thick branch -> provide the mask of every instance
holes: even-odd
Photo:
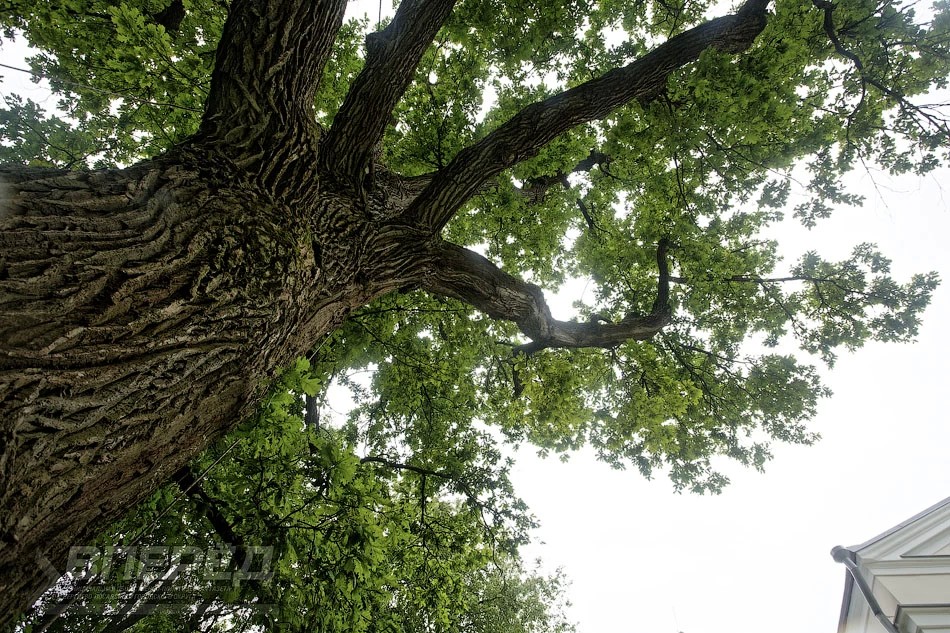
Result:
[[[518,350],[527,353],[550,347],[571,348],[594,347],[611,348],[630,340],[645,340],[654,336],[670,322],[672,313],[669,303],[669,274],[667,257],[668,243],[663,239],[658,246],[657,259],[659,272],[657,297],[649,314],[629,314],[616,324],[594,320],[587,322],[563,321],[554,319],[539,287],[516,278],[501,270],[481,255],[450,243],[443,242],[437,255],[437,263],[432,275],[422,286],[430,292],[455,298],[470,304],[494,318],[514,321],[525,335],[532,339],[532,343],[522,346]]]
[[[629,65],[615,69],[595,79],[526,107],[507,122],[478,142],[460,151],[449,165],[439,171],[437,176],[406,212],[406,218],[421,228],[437,233],[469,198],[486,182],[508,167],[536,155],[542,147],[564,132],[578,125],[602,118],[624,104],[662,91],[670,74],[697,59],[704,50],[711,48],[737,53],[748,48],[765,25],[768,0],[747,0],[738,13],[708,21],[674,37]]]
[[[390,24],[383,30],[369,35],[366,40],[367,56],[365,66],[352,85],[322,145],[323,164],[359,192],[364,186],[364,180],[371,172],[374,150],[382,138],[394,107],[413,79],[415,70],[428,46],[453,9],[456,0],[403,0]]]
[[[347,0],[233,0],[217,52],[202,130],[206,134],[225,140],[247,152],[253,152],[258,145],[273,137],[281,138],[298,132],[302,124],[311,122],[314,98],[323,68],[330,56],[337,33],[342,23]]]

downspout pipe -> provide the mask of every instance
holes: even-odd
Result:
[[[856,584],[866,600],[872,613],[882,625],[888,633],[900,633],[892,621],[885,615],[871,589],[867,582],[859,570],[855,559],[856,556],[854,552],[846,548],[840,546],[836,546],[831,550],[831,554],[835,561],[844,564]]]

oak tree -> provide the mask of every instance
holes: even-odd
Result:
[[[72,0],[45,4],[13,0],[2,15],[7,37],[24,37],[41,52],[30,61],[34,72],[49,79],[65,115],[48,115],[34,102],[9,96],[3,118],[0,230],[0,619],[22,608],[49,582],[40,560],[61,569],[69,547],[86,541],[164,483],[228,430],[256,413],[282,368],[311,353],[322,399],[335,377],[357,393],[348,439],[387,461],[427,469],[445,452],[436,437],[469,438],[484,425],[509,440],[560,452],[587,443],[607,462],[649,473],[665,466],[679,487],[715,491],[725,482],[710,460],[721,454],[761,468],[771,441],[811,442],[806,423],[824,392],[809,356],[832,363],[837,349],[855,349],[868,340],[909,341],[937,280],[929,273],[900,283],[874,245],[859,244],[843,262],[810,253],[786,267],[762,232],[788,209],[816,231],[835,204],[861,202],[839,179],[856,165],[875,163],[894,172],[928,171],[947,159],[947,122],[925,95],[946,86],[950,20],[945,2],[925,11],[895,0],[747,0],[730,11],[701,0],[640,2],[573,0],[553,6],[532,0],[404,0],[386,25],[344,20],[346,0]],[[556,318],[546,300],[570,276],[591,280],[572,317]],[[375,371],[368,385],[348,378],[361,368]]]

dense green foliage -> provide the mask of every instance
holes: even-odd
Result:
[[[577,127],[499,178],[447,226],[449,240],[479,248],[506,270],[553,292],[569,277],[590,280],[575,306],[579,320],[617,321],[630,312],[648,313],[657,293],[657,243],[670,239],[672,323],[654,338],[607,349],[548,349],[532,354],[515,353],[524,340],[514,325],[490,319],[464,304],[416,293],[389,296],[354,313],[346,325],[278,381],[262,413],[193,464],[205,501],[169,485],[102,539],[130,539],[147,527],[141,541],[202,545],[222,538],[205,516],[211,503],[243,541],[275,545],[275,580],[223,593],[187,577],[180,580],[215,605],[257,600],[277,607],[249,616],[296,631],[317,620],[320,630],[407,630],[532,631],[567,627],[557,610],[561,580],[529,574],[516,554],[531,521],[508,483],[502,444],[529,442],[544,451],[565,452],[587,444],[617,468],[668,471],[678,488],[717,492],[727,481],[713,465],[723,455],[760,469],[769,458],[769,441],[811,443],[817,436],[805,426],[826,392],[813,365],[871,340],[912,341],[937,279],[933,273],[895,281],[886,258],[871,244],[860,244],[841,262],[810,252],[788,265],[762,232],[789,212],[816,231],[835,205],[861,203],[861,195],[842,189],[840,177],[861,164],[876,164],[894,173],[929,171],[948,158],[947,123],[939,108],[924,105],[931,90],[945,89],[950,61],[950,14],[946,2],[927,8],[897,2],[776,0],[768,25],[751,49],[737,57],[712,50],[673,76],[665,92],[618,109],[603,121]],[[29,63],[56,91],[60,116],[12,95],[0,115],[0,161],[73,167],[122,165],[159,153],[196,131],[227,6],[218,0],[66,0],[56,3],[6,2],[6,38],[24,38],[40,51]],[[433,171],[526,105],[626,63],[713,12],[709,2],[463,0],[428,51],[388,130],[380,159],[389,169],[410,177]],[[362,40],[373,24],[355,19],[342,30],[335,58],[326,68],[315,111],[322,124],[330,123],[362,61]],[[328,414],[344,387],[356,404],[341,417]],[[140,623],[145,631],[186,625],[157,614]],[[317,404],[323,416],[302,423],[304,393]]]
[[[543,577],[524,569],[516,551],[531,525],[520,502],[513,497],[505,475],[506,468],[491,451],[476,453],[474,433],[461,442],[431,438],[444,452],[427,462],[416,456],[412,467],[372,455],[359,458],[352,440],[355,429],[337,430],[303,422],[302,396],[319,391],[321,381],[303,358],[282,376],[259,418],[247,423],[192,464],[193,472],[207,474],[198,482],[192,474],[181,475],[100,537],[99,547],[192,546],[199,558],[162,556],[159,573],[143,571],[136,561],[146,556],[143,549],[110,561],[111,575],[63,580],[35,610],[33,625],[63,631],[101,627],[105,613],[115,630],[168,631],[189,630],[233,630],[250,621],[280,631],[465,631],[495,633],[573,630],[561,614],[563,579]],[[211,566],[204,553],[233,545],[236,567]],[[232,571],[241,570],[248,550],[258,559],[243,568],[251,574],[232,584]],[[53,620],[56,605],[73,600],[68,616]],[[273,548],[269,565],[263,552],[253,549],[261,544]],[[182,564],[179,574],[169,579],[164,572]],[[154,615],[143,611],[144,605],[161,605]]]

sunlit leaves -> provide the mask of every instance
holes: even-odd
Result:
[[[187,1],[182,21],[170,32],[160,22],[161,11],[170,3],[151,0],[110,1],[104,0],[76,0],[62,3],[14,2],[16,9],[4,14],[3,25],[8,31],[21,30],[29,43],[42,51],[29,62],[34,71],[48,80],[59,97],[58,106],[80,130],[91,128],[99,138],[100,150],[83,157],[91,163],[124,164],[161,152],[195,131],[201,116],[216,46],[225,16],[224,7],[211,0]]]
[[[278,547],[277,577],[270,589],[253,588],[279,605],[275,617],[292,630],[313,621],[320,630],[510,630],[511,613],[547,613],[530,600],[549,599],[552,585],[524,577],[513,554],[533,523],[511,486],[503,442],[530,442],[544,452],[565,453],[587,445],[614,467],[668,473],[679,490],[718,491],[727,482],[718,464],[723,457],[762,469],[773,441],[810,444],[817,437],[806,426],[826,392],[813,365],[871,341],[912,341],[938,279],[931,273],[898,280],[876,248],[862,244],[838,262],[811,251],[785,263],[767,230],[788,215],[817,231],[838,206],[862,204],[843,177],[856,167],[925,173],[947,159],[947,111],[921,95],[946,86],[950,67],[950,9],[939,2],[930,15],[902,2],[777,0],[756,43],[740,55],[712,49],[672,75],[666,87],[554,139],[537,155],[486,183],[446,228],[445,238],[481,250],[506,271],[552,291],[574,276],[585,283],[572,301],[579,319],[602,324],[651,313],[661,284],[658,245],[664,242],[671,321],[657,336],[607,349],[534,351],[513,324],[492,320],[462,304],[406,291],[350,312],[347,322],[276,381],[258,419],[193,465],[198,471],[214,466],[202,485],[237,531]],[[0,120],[5,160],[71,167],[127,163],[165,150],[197,130],[226,6],[213,0],[188,0],[180,21],[167,20],[168,0],[71,0],[59,3],[17,3],[2,25],[41,50],[30,66],[51,81],[65,115],[52,116],[30,101],[10,97]],[[526,106],[630,62],[670,36],[706,19],[711,2],[462,1],[426,52],[391,120],[376,159],[398,175],[417,176],[438,170]],[[317,123],[328,126],[362,64],[366,20],[345,24],[314,103]],[[212,539],[197,500],[190,511],[154,525],[155,536]],[[171,502],[166,491],[124,529]],[[302,423],[304,395],[319,409],[316,421]],[[476,609],[488,598],[506,606]],[[506,583],[510,569],[522,581]]]
[[[900,284],[888,275],[889,263],[872,245],[863,244],[856,247],[850,260],[834,263],[824,261],[814,252],[806,254],[792,272],[804,282],[804,289],[789,295],[790,309],[800,316],[788,319],[799,332],[803,349],[821,354],[826,362],[834,362],[836,348],[856,349],[869,339],[888,341],[911,341],[917,335],[920,316],[938,282],[937,274],[915,275],[908,284]]]

